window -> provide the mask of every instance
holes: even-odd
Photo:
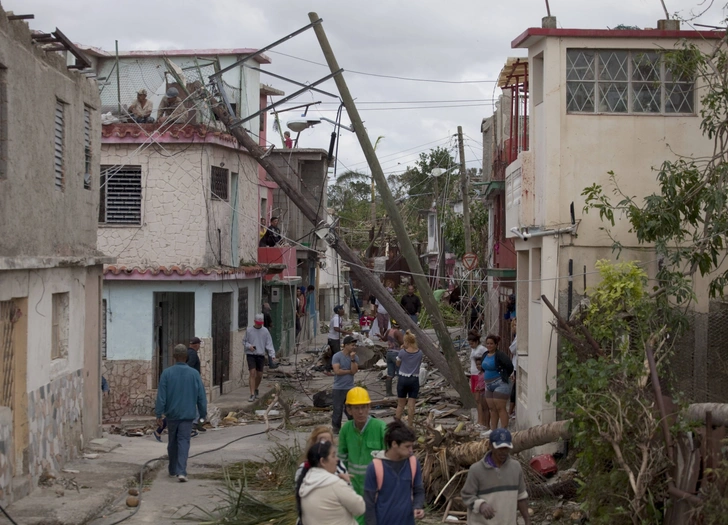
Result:
[[[54,123],[54,162],[55,184],[56,189],[60,191],[64,191],[65,181],[64,148],[65,144],[65,105],[62,101],[56,100]]]
[[[228,201],[228,187],[229,185],[228,170],[221,167],[213,166],[211,168],[211,199]]]
[[[57,359],[66,358],[68,354],[69,316],[69,292],[52,294],[52,349],[51,359]]]
[[[103,298],[102,302],[101,337],[101,358],[106,360],[107,356],[107,300]]]
[[[99,222],[107,224],[136,225],[141,224],[141,205],[142,199],[141,166],[101,166],[100,193]]]
[[[91,189],[91,161],[92,163],[91,154],[91,111],[89,107],[84,107],[84,185],[84,189],[89,190]]]
[[[674,71],[666,62],[661,52],[637,50],[598,50],[568,49],[567,54],[567,111],[573,113],[646,114],[694,114],[694,79]]]
[[[247,328],[248,324],[248,293],[249,291],[247,287],[238,289],[238,330]]]

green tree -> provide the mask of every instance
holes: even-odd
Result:
[[[471,237],[472,250],[478,257],[481,264],[486,260],[487,238],[488,212],[484,204],[480,201],[472,198],[470,202],[470,215]],[[461,258],[465,253],[465,237],[463,216],[454,212],[452,209],[448,209],[445,214],[445,218],[443,232],[443,236],[451,252],[455,254],[457,258]]]

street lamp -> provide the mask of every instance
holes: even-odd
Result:
[[[322,121],[325,121],[345,129],[351,132],[355,132],[353,126],[346,126],[328,118],[324,117],[313,117],[304,115],[304,116],[290,120],[286,124],[288,128],[292,131],[299,133],[318,124]]]

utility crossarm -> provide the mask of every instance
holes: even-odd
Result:
[[[224,73],[235,68],[249,60],[258,56],[269,50],[310,29],[320,24],[324,20],[320,19],[313,22],[265,47],[258,50],[254,53],[247,55],[229,66],[211,75],[210,78],[219,78]]]

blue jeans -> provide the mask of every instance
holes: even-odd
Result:
[[[392,379],[396,373],[396,363],[398,352],[399,351],[395,349],[387,350],[386,358],[387,370],[387,376]]]
[[[413,322],[417,325],[418,325],[418,314],[409,314],[409,316]]]
[[[187,463],[189,452],[193,420],[168,420],[168,441],[169,475],[187,475]]]

